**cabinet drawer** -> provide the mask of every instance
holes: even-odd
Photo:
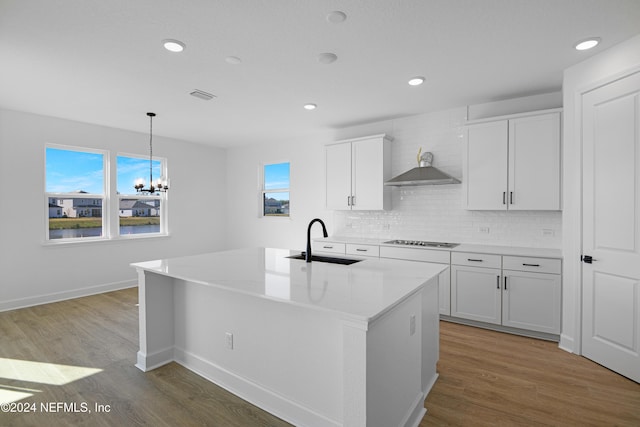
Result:
[[[325,252],[341,254],[346,254],[346,247],[345,243],[340,243],[320,241],[313,241],[312,244],[312,253],[317,252]]]
[[[389,258],[406,260],[450,264],[450,252],[442,250],[433,250],[414,248],[391,247],[385,246],[380,246],[380,258]]]
[[[501,256],[499,255],[461,252],[452,252],[451,257],[451,263],[455,265],[460,265],[491,268],[501,268]]]
[[[503,269],[510,270],[536,272],[546,273],[561,274],[561,260],[557,259],[511,256],[503,256]]]
[[[379,257],[380,252],[379,251],[379,246],[375,245],[368,245],[350,244],[346,244],[346,254],[366,256]]]

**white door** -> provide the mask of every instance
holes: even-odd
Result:
[[[583,263],[583,305],[582,350],[583,355],[635,381],[640,382],[640,98],[640,72],[606,85],[583,95],[583,254],[592,257],[592,263]]]
[[[475,210],[507,210],[506,196],[507,192],[507,173],[508,121],[499,121],[468,126],[464,164],[465,178],[463,183],[465,194],[466,209]]]

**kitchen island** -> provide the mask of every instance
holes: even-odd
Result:
[[[424,400],[437,377],[436,364],[438,357],[438,276],[447,266],[398,260],[366,258],[349,266],[287,258],[300,253],[282,249],[253,248],[219,252],[132,264],[139,274],[140,344],[136,367],[147,371],[175,361],[246,400],[291,423],[301,426],[417,426],[425,413]]]

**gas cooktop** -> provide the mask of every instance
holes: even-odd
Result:
[[[409,240],[393,240],[384,242],[386,244],[390,244],[410,246],[428,247],[447,248],[453,248],[459,245],[458,243],[436,242],[425,241]]]

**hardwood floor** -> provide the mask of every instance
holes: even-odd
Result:
[[[46,305],[0,313],[0,402],[22,397],[13,409],[37,409],[29,413],[0,412],[0,426],[78,425],[83,426],[149,425],[154,426],[289,426],[284,422],[174,363],[144,374],[134,367],[138,345],[137,288]],[[454,324],[441,322],[440,376],[426,402],[428,412],[420,427],[439,425],[481,426],[546,425],[640,426],[640,385],[616,374],[586,359],[558,350],[557,344]],[[44,412],[43,403],[50,412]]]

